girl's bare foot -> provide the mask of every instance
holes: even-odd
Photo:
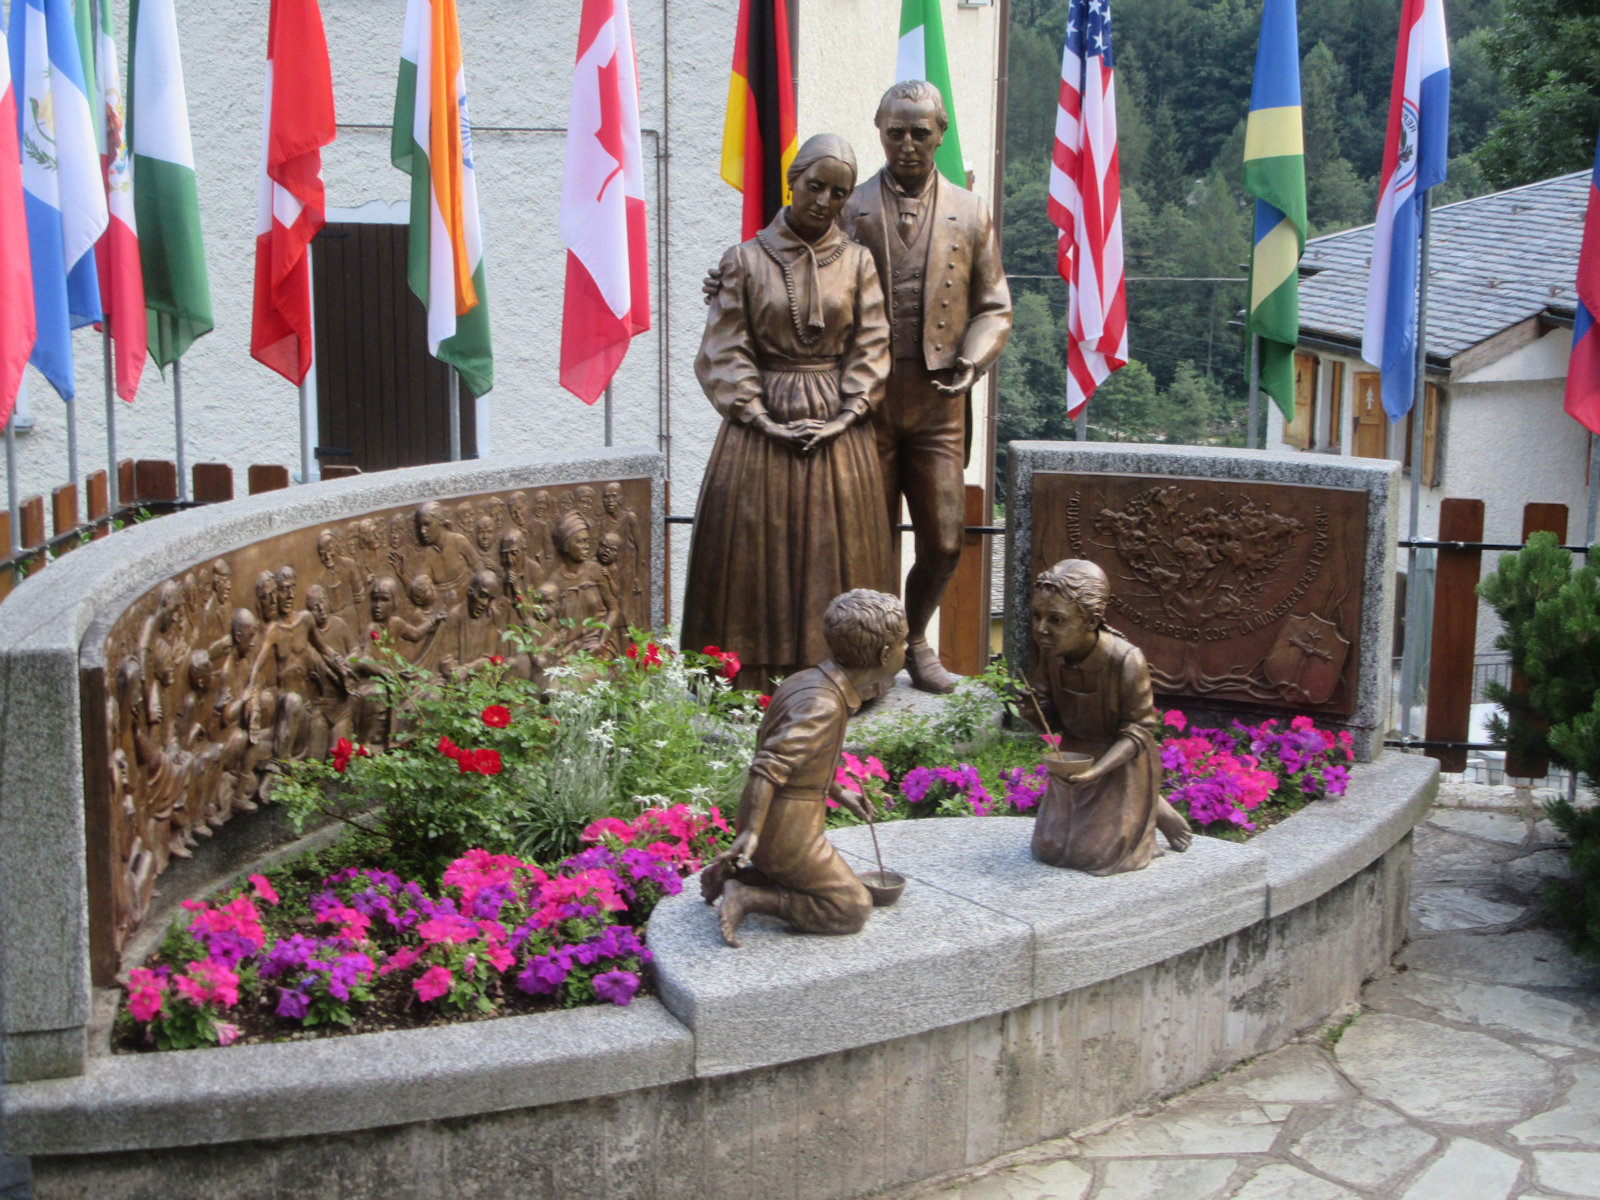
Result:
[[[746,894],[748,888],[735,880],[729,880],[723,885],[721,904],[719,908],[719,925],[723,939],[730,947],[739,948],[741,943],[736,933],[748,909]]]
[[[1156,825],[1172,849],[1180,853],[1186,851],[1192,842],[1193,834],[1185,818],[1172,807],[1165,798],[1159,798],[1157,806]]]

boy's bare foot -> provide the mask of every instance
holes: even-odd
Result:
[[[729,874],[726,863],[714,861],[706,866],[700,874],[700,885],[702,897],[707,905],[713,905],[724,890]]]
[[[718,919],[722,937],[729,946],[736,948],[742,946],[736,932],[748,910],[746,894],[747,888],[735,880],[727,880],[722,889],[722,896]]]

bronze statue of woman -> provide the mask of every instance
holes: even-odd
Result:
[[[803,144],[787,173],[793,199],[757,237],[726,251],[695,368],[702,387],[724,419],[703,478],[695,522],[683,610],[682,643],[687,650],[713,644],[737,654],[743,665],[738,685],[767,691],[773,678],[822,662],[828,655],[821,615],[835,596],[858,587],[892,592],[895,580],[881,475],[869,414],[881,401],[889,368],[889,332],[881,286],[871,254],[841,233],[835,222],[856,181],[856,161],[849,143],[835,135],[817,135]]]

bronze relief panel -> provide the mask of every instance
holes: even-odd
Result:
[[[454,676],[500,657],[509,671],[533,680],[577,650],[609,655],[625,648],[627,628],[650,625],[653,553],[651,480],[624,479],[431,500],[285,533],[198,564],[139,596],[112,622],[105,643],[103,690],[105,741],[101,761],[87,761],[92,830],[108,842],[109,887],[97,880],[90,910],[110,923],[110,943],[117,951],[147,911],[155,880],[173,857],[184,857],[237,813],[254,810],[269,791],[274,759],[325,757],[339,738],[382,747],[391,732],[377,677],[398,670]],[[531,635],[526,651],[502,639],[513,624]],[[403,659],[374,654],[380,643]]]
[[[1301,712],[1346,715],[1353,713],[1365,566],[1367,497],[1360,491],[1296,485],[1159,476],[1041,473],[1034,475],[1034,534],[1029,578],[1061,558],[1085,558],[1100,564],[1112,581],[1109,621],[1146,654],[1155,690],[1165,696],[1264,704]]]

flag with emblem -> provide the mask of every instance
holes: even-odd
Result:
[[[147,353],[147,320],[128,145],[125,137],[126,111],[111,20],[111,3],[99,3],[99,27],[93,31],[94,71],[93,97],[100,143],[102,173],[107,196],[109,225],[96,247],[100,295],[114,347],[115,393],[129,403],[135,398]]]
[[[1109,0],[1070,0],[1047,207],[1049,218],[1059,229],[1057,269],[1069,286],[1067,395],[1069,416],[1075,417],[1101,382],[1128,361],[1128,340],[1110,6]]]
[[[213,320],[198,201],[198,191],[173,0],[132,0],[130,15],[130,63],[128,87],[129,140],[136,183],[134,201],[147,314],[149,352],[162,368],[180,359],[197,338],[213,330]]]
[[[743,194],[741,237],[747,240],[760,231],[789,200],[786,172],[798,149],[789,30],[786,0],[741,0],[722,142],[722,178]]]
[[[1419,255],[1423,194],[1446,177],[1449,117],[1450,72],[1443,0],[1403,0],[1377,212],[1375,219],[1362,347],[1362,358],[1379,368],[1382,403],[1392,422],[1408,414],[1415,400]]]
[[[602,395],[624,357],[632,337],[649,328],[647,236],[636,58],[626,0],[583,0],[567,136],[560,221],[561,236],[568,249],[560,369],[560,384],[590,405]]]
[[[1565,411],[1593,433],[1600,436],[1600,332],[1595,329],[1596,314],[1600,314],[1600,145],[1597,145],[1596,158],[1588,192],[1584,231],[1576,281],[1577,298],[1573,341],[1565,389]]]
[[[466,85],[455,0],[408,0],[391,143],[392,163],[411,176],[408,284],[427,309],[429,353],[452,366],[475,395],[482,396],[494,386],[482,227],[479,215]]]
[[[0,30],[0,428],[4,428],[9,421],[36,336],[33,289],[18,139],[17,103],[10,72],[10,54],[4,32]]]
[[[935,155],[936,167],[945,178],[963,188],[967,186],[966,168],[958,133],[941,9],[941,0],[902,0],[896,66],[896,82],[924,80],[936,86],[941,94],[949,123],[942,142]]]
[[[1251,267],[1248,330],[1259,338],[1259,386],[1274,398],[1288,421],[1295,411],[1293,354],[1298,340],[1298,266],[1307,233],[1306,194],[1295,0],[1265,0],[1246,131],[1243,174],[1244,188],[1256,197]]]
[[[31,360],[65,400],[75,395],[71,330],[101,319],[102,313],[93,248],[107,226],[107,209],[91,110],[70,0],[13,0],[10,16],[11,75],[20,91],[18,132],[32,274],[37,335]]]

